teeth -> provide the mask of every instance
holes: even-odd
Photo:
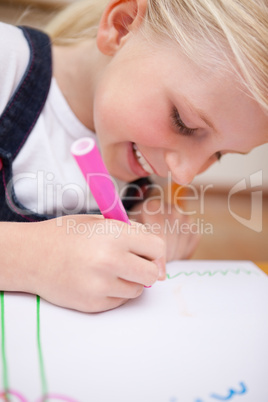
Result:
[[[152,174],[154,173],[151,167],[144,158],[140,151],[138,149],[136,145],[137,144],[133,144],[133,150],[136,156],[137,160],[141,166],[148,174]]]

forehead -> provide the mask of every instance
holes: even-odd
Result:
[[[131,43],[133,46],[132,51],[137,52],[136,55],[141,53],[144,58],[158,59],[162,59],[164,63],[161,66],[165,63],[171,68],[178,68],[178,63],[182,63],[190,68],[192,73],[195,73],[199,77],[205,79],[213,73],[220,77],[235,73],[238,69],[233,56],[229,48],[224,49],[223,46],[216,48],[212,45],[211,48],[208,43],[204,43],[202,47],[196,44],[189,52],[173,39],[158,35],[152,32],[148,34],[142,30],[136,32],[131,38]]]
[[[135,60],[149,66],[153,75],[160,77],[159,86],[163,83],[172,86],[173,92],[190,91],[196,91],[192,94],[198,97],[198,94],[213,96],[223,89],[223,92],[236,91],[248,92],[239,74],[235,69],[235,64],[230,57],[220,52],[216,55],[212,55],[208,50],[208,55],[196,56],[195,60],[189,58],[182,50],[179,45],[171,40],[169,41],[165,40],[157,41],[156,38],[144,41],[142,35],[138,41],[134,41],[134,47],[137,52]]]

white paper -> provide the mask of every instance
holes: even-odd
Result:
[[[252,263],[239,261],[179,261],[168,264],[168,280],[156,283],[151,289],[145,289],[141,297],[111,311],[98,314],[85,314],[57,307],[41,300],[39,319],[37,313],[38,309],[37,298],[32,295],[5,293],[1,300],[0,400],[4,400],[5,386],[10,401],[29,402],[49,401],[86,402],[214,402],[220,401],[245,402],[268,402],[267,374],[268,370],[268,277]],[[41,330],[38,336],[38,322]]]

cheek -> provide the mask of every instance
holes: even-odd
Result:
[[[101,140],[107,143],[120,142],[128,141],[142,144],[149,147],[163,147],[168,139],[170,121],[169,120],[170,110],[164,88],[152,78],[152,74],[148,74],[145,78],[129,67],[125,70],[118,72],[118,68],[112,64],[106,71],[96,89],[94,99],[94,122],[96,131]]]
[[[152,141],[161,138],[159,132],[165,133],[164,131],[160,108],[152,102],[148,102],[139,95],[132,92],[131,97],[117,91],[116,95],[112,96],[112,92],[97,96],[94,105],[94,120],[96,132],[102,142],[106,143],[129,142],[141,143],[148,146],[153,146]]]
[[[99,139],[103,139],[108,136],[110,131],[112,130],[115,123],[120,117],[118,115],[118,108],[116,105],[117,100],[111,102],[109,95],[99,89],[95,94],[93,111],[95,130],[97,135]]]
[[[129,120],[131,125],[131,116],[130,111],[125,99],[122,99],[121,93],[115,90],[107,88],[107,89],[102,90],[101,87],[95,95],[94,104],[94,121],[96,133],[101,140],[107,142],[119,141],[123,141],[125,135],[126,129],[126,125],[128,121],[127,117],[130,116]]]

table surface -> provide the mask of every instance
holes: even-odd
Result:
[[[261,268],[268,276],[268,262],[255,262],[258,267]]]

